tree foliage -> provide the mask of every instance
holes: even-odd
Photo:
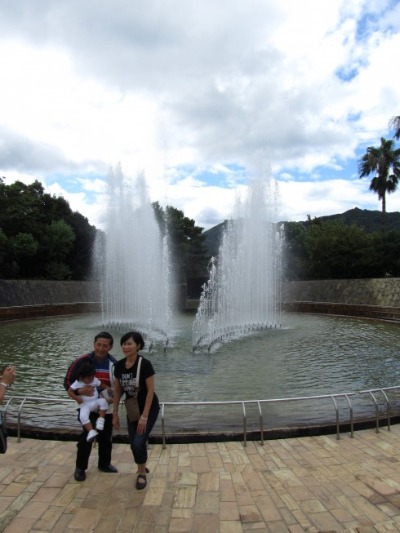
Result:
[[[182,211],[168,205],[164,210],[157,201],[153,205],[156,218],[163,234],[167,232],[170,240],[171,248],[171,255],[173,263],[173,269],[177,276],[177,281],[185,281],[189,278],[199,278],[204,277],[207,273],[207,268],[209,257],[205,243],[205,238],[202,227],[196,226],[194,220],[186,217]]]
[[[389,128],[394,130],[394,132],[393,137],[398,140],[400,139],[400,116],[395,116],[391,118],[389,122]]]
[[[310,277],[318,279],[340,279],[347,278],[368,277],[370,262],[370,254],[366,255],[366,251],[370,252],[370,237],[361,229],[354,225],[348,226],[341,222],[322,224],[314,223],[310,225],[305,238],[305,247],[309,265]]]
[[[283,265],[286,270],[286,277],[290,279],[306,279],[309,277],[308,270],[306,245],[305,244],[306,228],[304,224],[295,222],[286,222],[284,225],[285,244],[284,249]]]
[[[38,180],[28,186],[19,181],[17,181],[8,186],[0,178],[0,278],[56,279],[86,279],[90,272],[91,251],[96,233],[95,227],[90,225],[87,219],[78,213],[72,212],[65,198],[52,196],[46,193]]]
[[[374,173],[369,189],[378,194],[378,198],[382,201],[382,226],[384,223],[386,208],[386,195],[394,192],[397,188],[400,177],[400,149],[395,149],[393,140],[388,140],[382,137],[380,147],[369,146],[366,152],[360,159],[358,165],[359,175],[360,179]]]
[[[289,222],[284,224],[285,232],[285,278],[290,280],[313,279],[346,279],[379,277],[400,275],[400,230],[370,233],[354,224],[348,226],[342,221],[322,221],[316,217],[313,221],[309,218],[308,223]]]

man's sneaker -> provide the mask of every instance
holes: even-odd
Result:
[[[101,431],[105,428],[104,427],[105,419],[103,417],[99,417],[96,422],[96,430]]]
[[[95,439],[98,434],[99,433],[95,430],[93,429],[91,430],[90,430],[87,436],[87,442],[91,442]]]

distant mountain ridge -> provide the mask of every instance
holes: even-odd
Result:
[[[211,228],[203,233],[205,237],[205,244],[210,256],[215,257],[218,253],[223,233],[225,227],[227,223],[226,219],[224,222],[217,225]]]
[[[382,229],[382,212],[377,210],[373,211],[354,208],[341,214],[318,217],[316,217],[318,220],[330,222],[328,221],[342,220],[347,225],[355,224],[362,228],[369,233],[373,233]],[[400,212],[385,212],[385,230],[400,230]]]
[[[327,215],[329,216],[314,217],[323,222],[332,222],[342,220],[345,225],[356,225],[362,228],[368,233],[373,233],[381,230],[382,226],[382,212],[377,210],[373,211],[361,209],[356,207],[341,214]],[[204,232],[205,239],[205,243],[209,252],[210,256],[217,256],[224,228],[228,222],[225,221]],[[400,212],[387,212],[385,215],[385,230],[400,230]],[[309,220],[296,222],[306,225],[309,225]],[[279,224],[286,222],[282,221]]]

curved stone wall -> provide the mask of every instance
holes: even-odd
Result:
[[[375,318],[375,319],[400,320],[400,278],[384,278],[378,279],[330,280],[304,281],[289,282],[285,284],[283,292],[283,309],[288,311],[301,312],[335,314]]]
[[[99,283],[95,282],[27,280],[0,280],[0,320],[8,320],[79,313],[100,310],[99,290]]]
[[[87,281],[62,281],[28,280],[0,280],[0,307],[23,306],[45,304],[54,304],[99,301],[99,283]]]
[[[362,279],[340,280],[295,281],[286,283],[284,287],[284,301],[290,302],[297,301],[330,302],[349,304],[368,305],[394,307],[400,307],[400,278],[384,278],[382,279]]]
[[[339,314],[396,320],[400,320],[400,278],[333,280],[295,281],[284,283],[282,304],[283,310],[298,312],[315,312],[331,314]],[[0,280],[0,320],[4,320],[95,311],[100,310],[100,286],[98,282],[86,281]],[[186,306],[182,306],[184,310],[196,311],[199,300],[186,300]]]

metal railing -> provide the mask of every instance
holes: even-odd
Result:
[[[327,395],[318,395],[314,396],[259,400],[227,401],[193,402],[167,402],[161,403],[161,421],[162,429],[163,447],[166,447],[165,413],[167,408],[179,406],[183,407],[192,406],[210,406],[237,405],[241,406],[241,410],[243,419],[243,442],[246,447],[248,434],[247,427],[247,423],[246,406],[254,405],[258,408],[260,439],[262,446],[264,443],[264,419],[262,406],[265,404],[310,401],[326,399],[331,399],[335,410],[336,429],[337,439],[340,439],[340,421],[339,410],[337,400],[342,398],[346,398],[350,415],[351,435],[353,438],[354,429],[353,408],[349,396],[353,396],[357,393],[348,392],[350,393],[342,393]]]
[[[386,408],[386,414],[388,429],[390,432],[391,420],[391,404],[387,395],[387,391],[398,391],[400,388],[400,386],[392,386],[394,387],[379,388],[360,391],[359,392],[360,395],[367,394],[372,398],[374,404],[375,410],[376,429],[376,433],[379,433],[379,423],[380,419],[379,414],[379,402],[377,398],[377,394],[380,393],[383,397]]]
[[[167,411],[169,415],[178,407],[185,410],[193,408],[202,407],[209,409],[211,416],[213,408],[224,406],[238,407],[242,418],[243,444],[247,446],[248,434],[248,417],[247,412],[250,407],[256,408],[258,419],[258,430],[260,434],[260,444],[264,445],[264,438],[266,419],[263,410],[264,405],[285,404],[296,402],[317,402],[320,408],[324,400],[330,402],[334,410],[337,440],[340,440],[340,429],[341,423],[339,402],[344,402],[346,414],[348,412],[346,419],[350,426],[350,436],[354,436],[354,410],[352,401],[357,398],[366,397],[372,399],[376,429],[378,433],[382,417],[382,407],[387,423],[387,428],[390,432],[392,410],[393,406],[388,396],[388,392],[400,392],[400,386],[389,387],[334,394],[255,400],[213,401],[196,401],[160,402],[160,413],[162,444],[165,449],[167,442]],[[24,410],[30,404],[39,404],[43,402],[54,405],[63,404],[75,404],[71,399],[46,398],[31,396],[12,396],[7,399],[3,409],[5,420],[10,410],[11,406],[17,402],[17,411],[16,420],[18,441],[20,441]],[[52,414],[56,413],[52,409]]]

